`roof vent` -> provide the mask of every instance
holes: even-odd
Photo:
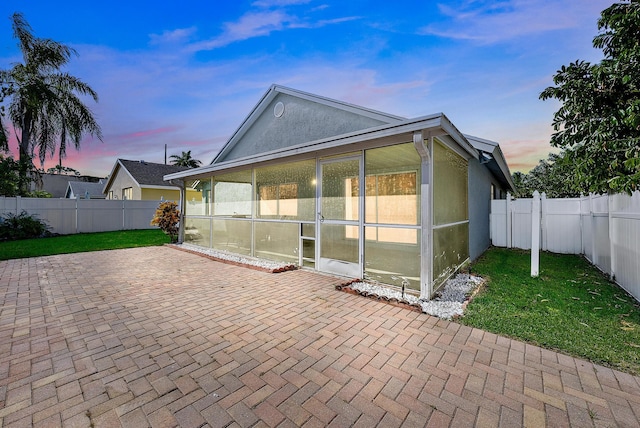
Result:
[[[283,103],[281,102],[277,102],[274,107],[274,115],[276,118],[280,118],[284,113],[285,107]]]

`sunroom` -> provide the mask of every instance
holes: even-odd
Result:
[[[294,264],[302,268],[406,288],[429,299],[439,285],[470,258],[470,211],[469,181],[477,178],[491,188],[508,186],[508,181],[482,167],[482,154],[441,114],[412,119],[405,119],[279,86],[273,85],[210,165],[166,176],[165,179],[182,186],[183,192],[197,190],[202,197],[182,200],[183,214],[181,237],[184,242],[216,250]],[[488,190],[481,197],[488,201],[492,196]],[[470,169],[469,162],[478,164]],[[470,171],[478,177],[469,177]]]

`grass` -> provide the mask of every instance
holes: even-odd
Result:
[[[126,248],[163,245],[170,242],[170,238],[158,229],[149,229],[147,230],[134,230],[94,233],[67,235],[45,238],[0,242],[0,260],[4,260],[22,258],[61,254]]]
[[[461,323],[558,351],[636,375],[640,375],[640,304],[580,256],[540,253],[540,275],[537,279],[530,276],[530,252],[493,248],[485,253],[472,267],[472,273],[488,279],[487,284],[469,304]]]

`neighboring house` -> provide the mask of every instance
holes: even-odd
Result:
[[[132,160],[118,159],[115,164],[102,190],[107,199],[152,200],[167,200],[180,201],[180,191],[179,187],[163,180],[163,176],[168,174],[185,171],[189,169],[185,167]],[[200,198],[200,194],[194,191],[189,193],[192,199]]]
[[[100,181],[100,177],[86,176],[82,176],[59,174],[54,174],[44,173],[39,175],[38,179],[31,184],[31,190],[45,191],[51,194],[53,198],[65,198],[65,195],[68,189],[68,183],[73,182],[96,183]]]
[[[101,181],[97,183],[82,182],[76,181],[69,181],[68,183],[67,190],[65,194],[65,198],[74,199],[105,199],[106,195],[102,191],[104,187],[104,183]]]
[[[463,264],[479,256],[490,244],[489,227],[490,199],[504,196],[513,186],[508,168],[497,143],[464,135],[441,113],[409,119],[275,85],[267,91],[209,166],[169,174],[164,178],[174,183],[183,182],[187,192],[196,190],[202,193],[201,202],[186,204],[182,239],[204,247],[292,263],[319,271],[399,286],[404,285],[429,299],[438,287]]]

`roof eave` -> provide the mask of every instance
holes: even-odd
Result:
[[[451,136],[461,148],[472,156],[477,157],[478,153],[465,138],[441,112],[435,114],[407,120],[399,123],[375,127],[340,135],[261,154],[221,163],[214,164],[181,172],[165,175],[164,180],[184,179],[190,177],[205,176],[214,172],[287,157],[329,149],[345,145],[368,141],[415,131],[442,130]]]

